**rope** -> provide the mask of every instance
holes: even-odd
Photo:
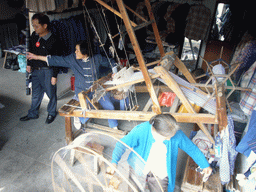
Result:
[[[107,21],[106,16],[104,12],[104,10],[101,5],[102,14],[104,15],[104,19],[101,14],[100,14],[102,21],[103,25],[104,23],[105,30],[106,30],[112,45],[114,49],[115,54],[117,58],[119,65],[120,63],[120,59],[118,55],[114,44],[112,38],[110,28],[109,28],[107,24],[106,26]],[[98,9],[99,11],[98,5],[99,4],[96,4]]]
[[[127,53],[126,49],[124,45],[124,41],[122,35],[122,33],[118,24],[117,18],[116,15],[114,15],[116,22],[118,30],[118,31],[120,35],[121,42],[124,49],[125,54],[127,62],[128,62],[128,66],[130,66],[130,65]],[[111,2],[113,8],[113,3],[111,0]],[[119,41],[120,43],[120,40]]]
[[[99,35],[93,22],[90,15],[88,10],[84,4],[84,8],[83,11],[85,9],[87,13],[88,17],[93,28],[95,33],[96,34],[98,39],[100,43],[100,47],[101,45],[105,53],[106,57],[108,60],[112,68],[113,68],[113,65],[111,63],[107,53],[104,47],[102,46],[105,44],[103,44]]]

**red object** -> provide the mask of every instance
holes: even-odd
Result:
[[[40,46],[40,42],[36,42],[36,47],[39,47]]]
[[[127,62],[127,59],[120,59],[120,61],[121,65],[125,67]]]
[[[71,79],[71,90],[74,91],[75,89],[75,76],[72,76]]]
[[[176,96],[176,94],[172,92],[164,92],[160,94],[159,98],[159,102],[160,106],[164,106],[168,107],[172,106],[174,100]]]

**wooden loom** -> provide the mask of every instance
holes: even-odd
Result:
[[[82,117],[106,119],[145,121],[149,120],[153,115],[164,113],[169,113],[173,115],[178,122],[189,123],[196,123],[200,129],[204,132],[211,142],[214,144],[214,140],[211,133],[208,130],[205,124],[211,124],[218,125],[218,130],[221,131],[227,127],[227,113],[226,109],[227,105],[227,99],[225,95],[225,89],[231,89],[232,91],[229,95],[235,90],[242,90],[235,87],[232,82],[232,87],[227,87],[224,83],[228,79],[232,81],[230,77],[234,71],[227,75],[223,75],[225,81],[221,82],[216,81],[215,85],[203,84],[197,84],[195,79],[180,59],[172,52],[165,53],[162,44],[149,0],[144,0],[149,13],[150,21],[143,19],[145,22],[142,27],[152,23],[156,41],[160,51],[161,59],[152,63],[146,64],[135,35],[134,30],[141,27],[130,21],[126,9],[132,10],[129,7],[125,6],[122,0],[116,0],[119,8],[120,12],[116,11],[101,0],[94,0],[111,11],[115,14],[123,19],[125,26],[136,55],[139,66],[139,70],[143,73],[143,78],[135,81],[116,86],[108,87],[104,87],[103,83],[110,78],[111,74],[98,80],[96,83],[102,85],[105,89],[105,91],[111,91],[119,88],[144,82],[146,86],[136,86],[136,91],[148,92],[150,96],[149,100],[142,111],[100,110],[86,95],[91,91],[96,90],[93,88],[86,92],[81,92],[79,95],[79,101],[72,100],[59,109],[59,114],[65,117],[65,125],[66,141],[68,144],[72,142],[74,138],[72,131],[71,121],[71,117]],[[180,86],[168,72],[171,65],[175,65],[191,85],[198,87],[202,87],[209,93],[216,98],[216,111],[215,115],[207,113],[198,113],[191,104],[183,92]],[[156,89],[153,85],[153,79],[159,78],[165,81],[166,86],[161,86],[161,89],[174,92],[177,96],[174,103],[168,112],[163,112],[158,101],[157,93]],[[192,186],[198,191],[203,188],[202,176],[196,173],[194,169],[190,167],[195,164],[188,158],[182,187],[186,192],[189,189],[193,191]],[[176,113],[179,102],[185,107],[188,113]],[[216,186],[217,190],[213,191],[220,191],[221,186],[219,180],[217,183],[213,181],[206,184]],[[157,74],[150,74],[147,68],[149,66],[155,65],[158,64],[154,69]],[[124,135],[122,131],[117,130],[107,129],[117,136]],[[93,104],[95,109],[89,109],[87,106],[87,100]],[[104,127],[100,127],[96,125],[90,125],[97,128],[108,129]],[[101,153],[95,155],[96,158],[101,157]],[[152,111],[148,111],[148,110],[152,104]],[[213,75],[213,78],[220,77]],[[193,178],[193,183],[189,180]],[[78,157],[79,161],[82,158]],[[211,68],[209,65],[209,71]]]
[[[146,64],[136,37],[134,32],[134,28],[141,28],[134,23],[130,21],[127,13],[126,8],[131,9],[124,5],[123,0],[116,0],[120,13],[100,0],[94,0],[108,9],[118,16],[122,18],[131,42],[133,46],[139,66],[139,70],[143,73],[143,79],[121,85],[105,88],[106,92],[124,86],[145,82],[146,86],[145,90],[149,93],[152,104],[152,111],[148,112],[145,108],[141,111],[99,110],[95,105],[95,109],[88,109],[86,101],[88,91],[79,93],[79,101],[81,102],[74,105],[80,105],[82,109],[76,109],[76,107],[66,109],[68,104],[63,106],[59,111],[60,115],[65,117],[65,124],[66,140],[69,144],[73,139],[71,124],[71,117],[82,117],[108,119],[147,121],[154,115],[163,113],[159,104],[156,92],[152,82],[153,78],[161,78],[168,84],[164,88],[173,91],[189,113],[177,113],[173,108],[169,111],[175,118],[177,122],[196,123],[199,127],[214,145],[214,140],[204,124],[219,124],[219,132],[227,127],[227,116],[226,105],[225,90],[226,88],[223,83],[217,83],[213,86],[208,84],[207,86],[215,89],[216,94],[216,115],[196,112],[187,98],[182,91],[179,85],[168,72],[169,67],[171,64],[175,65],[186,78],[189,83],[199,86],[196,82],[194,78],[184,64],[173,52],[165,53],[163,47],[153,13],[152,12],[149,0],[144,0],[149,13],[150,21],[145,21],[144,26],[152,23],[153,30],[155,35],[156,42],[159,48],[161,56],[160,60],[152,63]],[[148,72],[147,66],[159,63],[154,69],[158,74],[153,75]],[[108,79],[108,77],[104,77],[96,82],[100,84]],[[138,89],[142,90],[142,87],[135,87]],[[94,91],[92,88],[90,91]],[[74,100],[69,102],[75,102]]]

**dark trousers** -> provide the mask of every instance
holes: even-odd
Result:
[[[143,177],[136,175],[134,169],[130,167],[129,174],[129,181],[137,191],[142,192],[142,191],[159,192],[167,192],[168,190],[168,184],[169,180],[167,176],[163,179],[158,178],[154,177],[152,173],[147,174],[146,178],[142,176]],[[130,192],[134,191],[129,185],[128,190]],[[148,190],[145,189],[148,188]],[[160,188],[162,187],[162,189]],[[160,186],[161,184],[161,187]]]
[[[153,175],[149,174],[147,176],[147,181],[148,187],[150,192],[158,192],[162,191],[159,185],[160,184],[164,192],[167,192],[168,190],[168,177],[166,177],[163,179],[158,178],[158,181],[157,180]],[[159,181],[159,183],[157,182]]]
[[[55,116],[57,112],[56,113],[57,104],[56,85],[52,85],[51,82],[53,71],[52,69],[42,69],[40,70],[34,70],[32,73],[32,101],[30,110],[28,112],[28,116],[30,117],[34,117],[38,115],[40,106],[45,92],[49,98],[49,102],[47,108],[48,114],[51,115]]]

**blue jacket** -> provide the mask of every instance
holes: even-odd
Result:
[[[85,91],[89,89],[93,83],[95,81],[107,74],[104,74],[101,69],[103,68],[107,69],[111,69],[113,65],[114,68],[115,63],[113,59],[110,59],[110,61],[105,57],[99,54],[97,54],[91,57],[85,62],[81,60],[76,59],[76,55],[74,53],[67,56],[48,56],[48,64],[51,66],[58,66],[70,68],[73,72],[75,77],[75,94],[78,95],[81,91]]]
[[[164,143],[167,148],[167,155],[166,159],[167,165],[167,170],[169,181],[168,188],[168,192],[172,192],[175,186],[176,172],[177,159],[178,153],[178,148],[179,148],[186,152],[201,168],[205,168],[210,166],[204,155],[196,145],[185,135],[183,131],[179,130],[170,140],[165,140]],[[145,162],[146,162],[150,152],[152,145],[155,141],[151,132],[151,125],[148,121],[135,126],[130,133],[122,138],[121,141],[125,143],[141,156]],[[128,158],[128,162],[134,169],[138,174],[142,171],[144,167],[143,162],[138,159],[135,153],[131,152]],[[112,163],[118,163],[127,148],[119,142],[117,143],[112,155]]]

